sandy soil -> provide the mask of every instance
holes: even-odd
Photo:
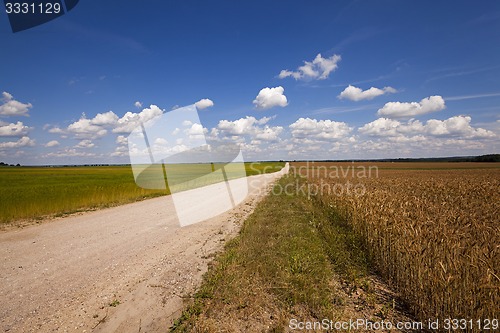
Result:
[[[165,332],[183,308],[183,298],[188,297],[196,289],[214,253],[221,249],[224,241],[236,234],[242,222],[252,211],[256,203],[269,191],[271,183],[288,170],[283,170],[274,174],[248,177],[250,195],[236,208],[208,220],[180,228],[171,197],[163,197],[98,211],[90,212],[20,229],[0,233],[0,331],[9,332]]]

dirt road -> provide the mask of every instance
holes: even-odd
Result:
[[[287,168],[275,174],[248,177],[250,195],[244,202],[232,210],[200,223],[180,228],[170,196],[163,197],[69,217],[17,230],[0,233],[0,332],[165,332],[182,309],[184,298],[194,291],[215,252],[221,248],[226,239],[236,234],[242,221],[253,209],[257,201],[267,193],[272,182],[286,172]]]

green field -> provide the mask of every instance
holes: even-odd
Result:
[[[153,197],[170,194],[170,189],[145,189],[137,186],[130,166],[101,166],[97,167],[0,167],[0,223],[37,219],[48,216],[57,216],[91,209],[108,207]],[[221,166],[208,164],[206,165],[187,164],[167,166],[169,177],[169,185],[177,191],[218,182],[220,178],[204,176],[201,181],[192,180],[185,186],[186,180],[195,178],[206,173],[207,168],[218,170]],[[279,171],[285,163],[269,162],[260,163],[245,163],[246,175]],[[236,167],[230,165],[225,170],[227,179],[236,178],[239,174],[234,171]],[[162,166],[155,166],[148,172],[155,171],[149,174],[158,175],[158,168]],[[161,175],[163,170],[159,169]]]

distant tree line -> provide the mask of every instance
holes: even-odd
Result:
[[[15,165],[13,164],[9,164],[2,162],[0,162],[0,167],[11,167],[18,166],[16,167],[22,166],[19,163]]]
[[[488,155],[477,156],[467,161],[476,162],[500,162],[500,154],[490,154]]]
[[[370,159],[348,160],[321,160],[324,162],[500,162],[500,154],[490,154],[486,155],[476,156],[452,157],[423,158],[404,158],[382,159]],[[307,160],[295,160],[292,162],[304,162]]]
[[[381,160],[379,161],[396,162],[500,162],[500,154],[489,154],[487,155],[475,156],[453,157],[424,158],[410,158],[388,159]]]

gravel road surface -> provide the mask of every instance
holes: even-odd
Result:
[[[235,235],[244,219],[251,213],[256,203],[269,192],[271,184],[288,170],[288,165],[282,171],[272,174],[248,177],[249,194],[245,201],[230,211],[196,224],[180,227],[174,210],[172,198],[168,196],[58,219],[16,230],[0,232],[0,332],[165,332],[183,308],[183,299],[191,294],[201,282],[201,278],[215,252],[221,249],[225,240]],[[211,189],[215,184],[202,189],[216,196]],[[211,202],[218,202],[217,198],[212,197]]]

